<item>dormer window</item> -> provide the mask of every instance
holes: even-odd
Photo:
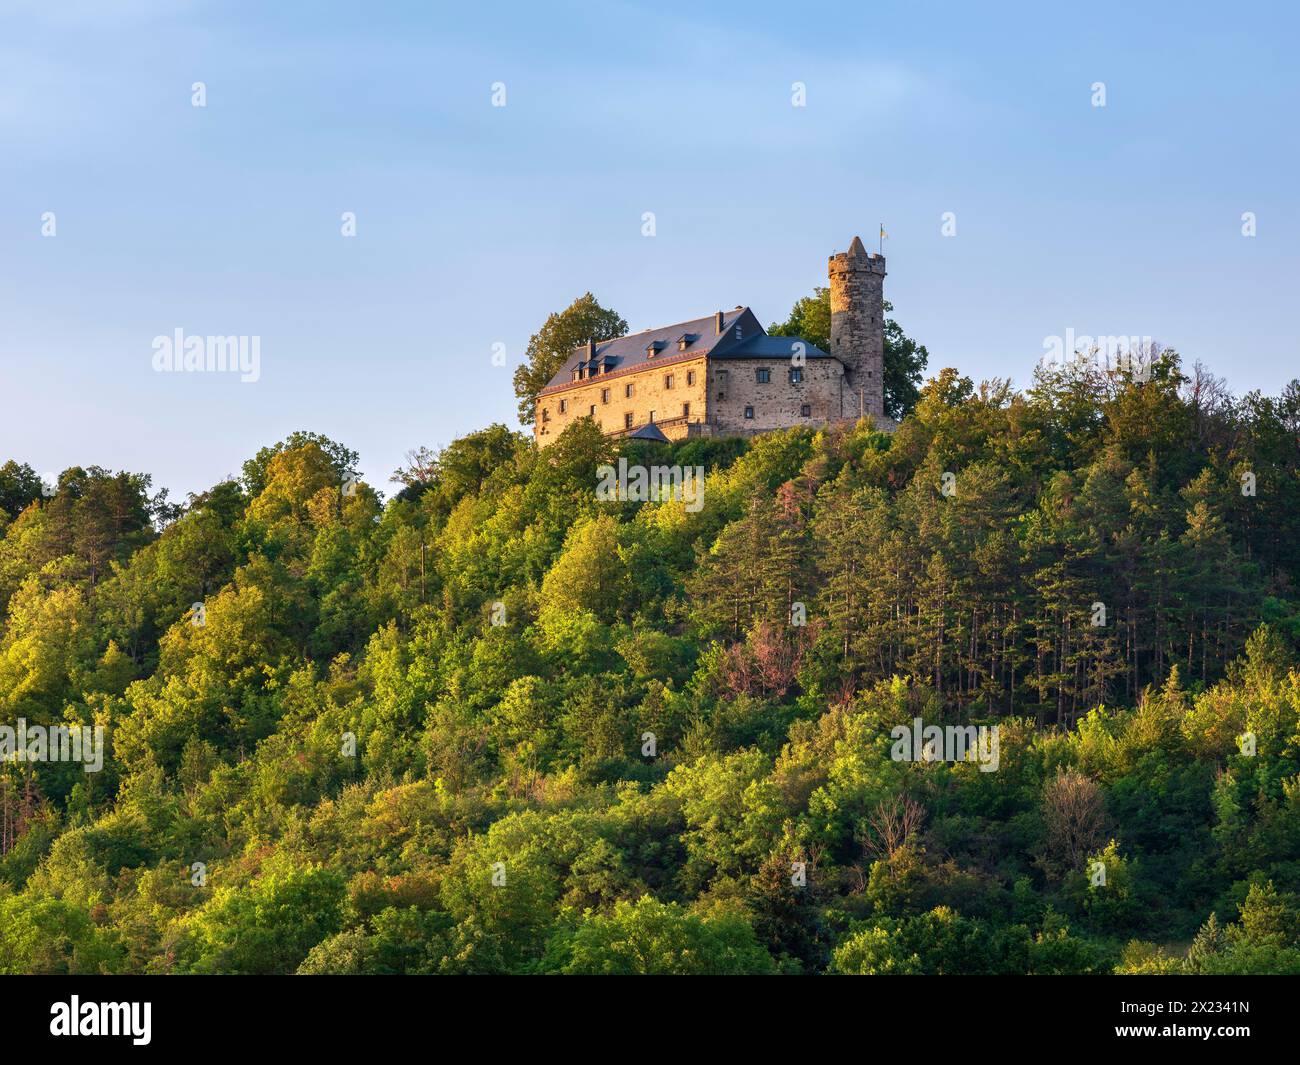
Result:
[[[680,351],[687,351],[696,338],[695,334],[687,333],[679,337],[677,342]]]
[[[648,344],[645,348],[646,358],[654,358],[663,347],[663,342],[656,340]]]

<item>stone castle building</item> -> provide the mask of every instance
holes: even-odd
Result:
[[[893,429],[883,410],[883,281],[886,273],[884,256],[868,252],[856,236],[847,251],[830,256],[831,337],[829,354],[803,338],[769,336],[747,306],[606,341],[592,341],[573,352],[537,398],[534,433],[538,446],[546,447],[577,419],[590,416],[607,435],[655,439],[718,435],[745,435],[803,425],[819,426],[871,416],[881,428]]]

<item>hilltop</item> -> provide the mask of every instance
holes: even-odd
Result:
[[[1027,392],[942,371],[892,435],[859,425],[658,444],[613,441],[581,419],[543,451],[501,425],[464,437],[404,476],[404,488],[385,503],[345,445],[305,432],[255,454],[236,478],[172,507],[142,473],[68,469],[48,496],[27,466],[0,467],[0,723],[101,725],[109,747],[101,773],[67,761],[1,766],[0,972],[1300,972],[1300,443],[1300,381],[1277,397],[1236,397],[1168,352],[1148,382],[1084,367],[1044,370]],[[892,759],[890,729],[915,721],[999,729],[999,766]],[[703,504],[598,500],[598,468],[620,456],[635,464],[704,467]]]

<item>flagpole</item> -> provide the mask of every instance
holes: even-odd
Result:
[[[878,242],[878,249],[880,254],[883,255],[883,241],[884,233],[883,222],[879,223]]]

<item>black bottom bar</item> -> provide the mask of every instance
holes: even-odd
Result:
[[[905,978],[760,980],[650,985],[607,979],[520,981],[462,978],[277,978],[265,977],[77,978],[27,977],[0,981],[0,995],[6,1003],[5,1049],[32,1048],[139,1053],[277,1047],[309,1052],[399,1046],[414,1040],[449,1051],[456,1044],[485,1051],[536,1050],[562,1042],[600,1052],[600,1058],[643,1057],[648,1043],[674,1032],[693,1047],[772,1048],[772,1039],[808,1050],[830,1038],[851,1038],[868,1047],[882,1038],[956,1047],[981,1045],[994,1056],[1031,1046],[1079,1050],[1121,1045],[1230,1053],[1240,1043],[1252,1049],[1293,1045],[1296,983],[1282,978]]]

